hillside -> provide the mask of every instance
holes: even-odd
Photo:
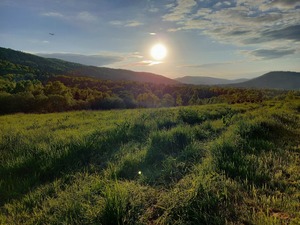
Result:
[[[147,82],[159,84],[179,84],[179,82],[163,76],[151,73],[143,72],[137,72],[128,70],[120,69],[115,69],[103,67],[88,66],[84,66],[67,72],[66,75],[81,76],[88,76],[104,80],[122,80],[126,81]]]
[[[69,62],[57,59],[49,58],[45,58],[38,56],[10,49],[2,48],[0,46],[0,55],[1,71],[0,75],[3,75],[11,73],[26,74],[29,72],[33,74],[36,79],[42,80],[46,80],[53,76],[60,75],[85,76],[93,77],[98,79],[109,80],[122,80],[129,81],[146,82],[166,84],[178,84],[178,82],[160,75],[155,74],[151,73],[141,72],[136,72],[128,70],[114,69],[102,67],[88,66],[76,63]]]
[[[264,102],[260,104],[213,105],[181,107],[166,109],[150,109],[103,111],[78,111],[65,113],[37,114],[20,114],[0,116],[0,146],[1,154],[0,177],[0,224],[12,225],[53,224],[79,224],[83,225],[100,224],[112,225],[121,224],[155,224],[159,225],[176,224],[253,224],[300,224],[299,197],[300,150],[299,129],[299,99]]]
[[[300,88],[300,73],[298,72],[292,72],[277,71],[273,72],[270,72],[258,77],[248,81],[240,83],[234,84],[229,85],[232,86],[237,87],[252,88],[259,88],[278,89],[295,90],[299,90]]]
[[[230,84],[242,82],[246,81],[248,79],[240,79],[232,80],[217,78],[212,77],[196,76],[183,76],[185,77],[181,77],[174,79],[182,83],[186,84],[203,85],[215,85]]]
[[[83,67],[83,65],[75,63],[67,62],[62,60],[56,59],[48,59],[38,56],[31,54],[0,47],[0,59],[2,62],[4,61],[8,63],[18,65],[15,67],[28,67],[33,71],[37,73],[46,73],[61,74],[71,70],[73,70],[77,68]],[[5,68],[1,68],[1,75],[2,75],[6,72]],[[21,70],[23,68],[18,68],[20,69],[18,72],[22,72]],[[11,68],[7,68],[8,70]]]

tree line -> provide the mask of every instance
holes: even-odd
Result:
[[[193,105],[220,103],[228,103],[259,102],[286,94],[282,91],[268,90],[259,90],[235,88],[182,85],[173,85],[146,83],[141,83],[129,81],[116,81],[102,80],[86,77],[58,76],[50,78],[46,83],[33,78],[28,74],[22,75],[22,80],[18,74],[7,74],[0,77],[0,113],[3,114],[21,112],[29,113],[30,112],[42,113],[89,109],[95,110],[102,109],[115,109],[155,107],[167,107]]]

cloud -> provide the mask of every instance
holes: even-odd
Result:
[[[82,21],[87,22],[93,22],[97,21],[97,17],[94,15],[86,11],[85,11],[78,13],[77,18]]]
[[[237,64],[245,62],[243,61],[228,61],[230,62],[216,63],[211,63],[203,64],[197,65],[199,64],[182,65],[179,67],[184,68],[199,68],[208,69],[219,68],[223,68],[225,66]]]
[[[177,0],[177,5],[172,7],[169,12],[162,17],[165,21],[173,22],[174,26],[168,29],[169,32],[175,32],[185,30],[197,30],[222,43],[229,43],[238,46],[247,46],[251,45],[265,49],[276,46],[281,49],[287,47],[291,48],[298,45],[300,41],[300,6],[300,0],[230,0],[226,1],[214,0],[212,1],[204,0],[196,2],[192,0],[189,1]],[[277,52],[277,56],[284,55]]]
[[[123,22],[121,21],[116,20],[114,21],[113,21],[108,22],[112,25],[119,26],[123,25]]]
[[[272,39],[285,39],[289,40],[300,41],[300,24],[298,25],[294,25],[290,26],[280,29],[276,30],[272,30],[264,32],[263,33],[262,35],[266,35],[268,37]]]
[[[273,0],[270,4],[273,6],[284,8],[295,8],[295,7],[300,5],[300,1],[298,0]]]
[[[122,66],[125,67],[135,67],[148,66],[152,66],[164,63],[160,61],[144,60],[143,61],[133,62]]]
[[[58,18],[62,18],[66,17],[62,14],[57,12],[47,12],[40,14],[43,16],[50,17]]]
[[[297,46],[297,42],[300,42],[300,25],[292,25],[294,26],[289,26],[284,28],[275,30],[276,29],[268,29],[260,32],[259,35],[253,36],[254,37],[249,37],[243,40],[243,43],[248,44],[254,44],[261,43],[284,40],[289,41],[293,41]],[[286,44],[287,42],[282,42]]]
[[[123,25],[126,27],[135,27],[143,25],[143,23],[140,23],[142,22],[131,20],[133,21],[126,21],[128,22]]]
[[[73,21],[80,22],[89,23],[98,21],[98,17],[95,15],[87,11],[81,11],[74,15],[73,14],[71,15],[63,14],[59,12],[45,12],[40,14],[41,16],[50,17],[63,20],[70,22],[75,22]]]
[[[154,7],[152,7],[147,11],[151,13],[155,13],[159,12],[159,9]]]
[[[55,58],[86,65],[99,66],[109,65],[110,64],[122,61],[124,57],[117,55],[112,55],[108,53],[106,53],[91,55],[76,54],[70,53],[38,53],[35,55],[37,55],[48,58]]]
[[[135,20],[130,20],[124,21],[114,20],[116,21],[112,21],[108,22],[112,25],[117,26],[130,27],[134,27],[141,26],[144,24],[140,22]]]
[[[282,57],[288,55],[295,54],[296,52],[296,50],[294,49],[256,49],[258,50],[248,51],[244,51],[244,53],[251,55],[257,58],[264,59],[273,59]]]
[[[177,2],[177,6],[172,8],[171,13],[167,14],[168,15],[163,16],[163,20],[168,21],[177,21],[182,19],[188,14],[189,14],[194,6],[198,4],[193,0],[178,0]],[[172,5],[168,4],[167,7],[172,7]]]
[[[159,61],[145,60],[143,61],[141,61],[140,64],[141,65],[153,66],[154,65],[162,64],[164,62]]]

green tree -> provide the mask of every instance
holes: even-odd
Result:
[[[180,94],[177,94],[175,104],[177,106],[182,106],[183,104],[183,102],[182,98]]]
[[[18,81],[16,84],[14,91],[14,93],[26,92],[30,92],[30,93],[34,90],[34,86],[32,82],[33,81],[27,80],[20,80],[22,81]]]
[[[164,94],[161,102],[161,105],[167,107],[171,107],[175,105],[175,101],[173,97],[169,94],[165,94],[165,96]]]
[[[48,95],[65,95],[69,93],[70,91],[62,82],[58,81],[53,81],[55,82],[48,82],[46,86],[45,87],[45,94]]]
[[[45,108],[47,112],[61,112],[69,109],[70,107],[70,105],[68,99],[64,97],[66,96],[61,95],[57,95],[53,94],[55,95],[49,95],[47,99],[47,101],[45,105]]]
[[[15,83],[6,79],[0,79],[0,92],[3,92],[12,93],[15,87]]]
[[[138,105],[141,107],[157,107],[159,104],[159,98],[155,95],[152,93],[145,93],[138,95],[137,98]]]
[[[135,108],[137,105],[137,103],[135,99],[133,94],[128,91],[121,91],[119,94],[119,96],[123,101],[127,109],[128,108]]]

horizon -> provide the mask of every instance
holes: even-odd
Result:
[[[152,73],[152,74],[175,80],[185,78],[201,78],[216,79],[232,81],[242,80],[244,80],[239,82],[242,82],[254,79],[270,73],[275,73],[279,72],[284,73],[300,73],[299,71],[268,71],[262,74],[260,74],[257,76],[256,76],[249,78],[245,77],[232,79],[228,78],[222,78],[210,76],[201,76],[203,75],[195,76],[186,76],[171,78],[168,77],[163,75],[164,74],[160,74],[144,71],[136,71],[127,69],[117,68],[113,68],[102,66],[95,66],[96,67],[103,68],[114,69],[118,70],[118,69],[141,73]],[[34,55],[40,57],[47,59],[56,59],[61,60],[67,62],[72,62],[57,58],[47,58],[43,56],[38,55],[27,52],[25,52],[18,50],[7,48],[6,49],[23,53],[28,54]],[[80,64],[83,66],[93,66],[93,65]],[[4,48],[5,47],[1,47],[0,45],[0,48]],[[181,82],[180,80],[179,82]]]
[[[209,77],[233,80],[238,79],[249,79],[257,77],[271,71],[300,71],[299,61],[300,57],[300,1],[270,0],[266,1],[258,0],[203,1],[186,0],[166,1],[162,2],[153,0],[143,1],[134,0],[124,1],[119,0],[95,2],[91,0],[83,2],[79,1],[67,1],[61,2],[29,0],[25,2],[16,0],[12,1],[5,0],[0,3],[0,25],[2,32],[0,39],[3,47],[21,51],[49,58],[56,58],[88,65],[154,73],[173,79],[186,76],[201,77]],[[150,54],[151,47],[159,43],[166,47],[167,54],[160,59]]]

